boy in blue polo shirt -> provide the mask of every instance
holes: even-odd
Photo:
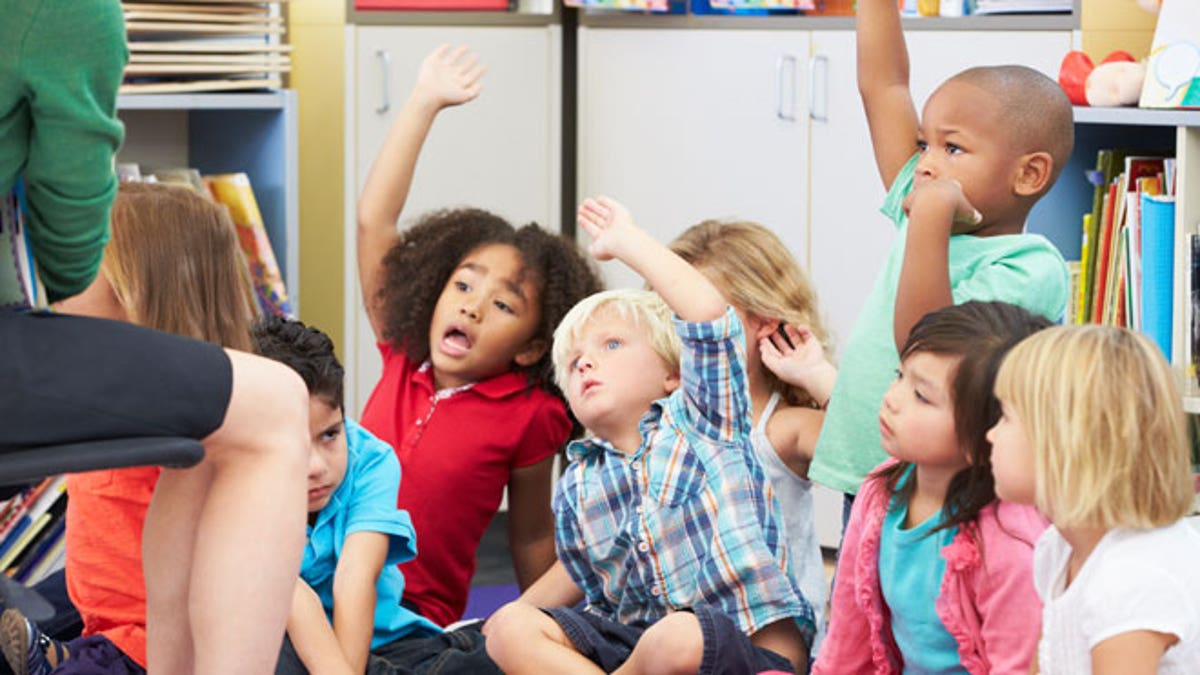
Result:
[[[405,580],[396,565],[416,557],[416,538],[409,515],[395,506],[400,483],[400,467],[392,448],[343,415],[343,370],[334,353],[332,341],[323,332],[297,321],[268,316],[255,329],[256,349],[261,355],[284,363],[301,375],[310,393],[311,451],[308,474],[308,538],[287,624],[287,635],[276,671],[277,675],[287,673],[369,673],[373,675],[441,673],[499,673],[484,651],[482,635],[469,627],[448,633],[401,603]]]

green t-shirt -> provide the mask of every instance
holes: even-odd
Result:
[[[878,425],[879,407],[900,363],[893,336],[893,317],[899,278],[903,262],[908,220],[902,209],[903,200],[912,189],[917,156],[913,157],[903,168],[890,189],[881,211],[897,224],[898,231],[884,267],[862,309],[841,355],[838,375],[810,470],[810,479],[842,492],[856,494],[866,475],[887,457],[882,448]],[[949,278],[955,304],[972,300],[1009,302],[1058,322],[1065,312],[1069,281],[1066,265],[1058,250],[1041,235],[1022,234],[985,237],[953,234],[948,241]]]

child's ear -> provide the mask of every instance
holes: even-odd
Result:
[[[514,357],[514,362],[521,367],[528,367],[534,364],[543,357],[549,347],[547,341],[539,338],[535,338],[526,343],[518,353]]]
[[[669,394],[674,392],[681,384],[681,378],[678,372],[670,373],[664,382],[664,389]]]
[[[1050,153],[1043,151],[1039,151],[1024,155],[1019,160],[1014,187],[1016,194],[1023,197],[1037,195],[1047,188],[1053,172],[1054,160]]]

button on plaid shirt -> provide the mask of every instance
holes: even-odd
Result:
[[[554,502],[558,554],[575,583],[585,592],[588,610],[627,624],[648,624],[675,610],[707,604],[730,616],[747,635],[783,618],[795,618],[809,645],[814,632],[813,611],[789,576],[785,542],[777,504],[750,440],[751,415],[742,326],[731,308],[713,322],[690,323],[676,319],[674,325],[682,340],[681,387],[669,396],[654,402],[639,423],[643,443],[633,455],[625,454],[603,439],[592,438],[571,443],[567,450],[571,463],[557,487]]]

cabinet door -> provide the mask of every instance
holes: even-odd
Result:
[[[347,199],[357,199],[372,163],[395,116],[410,92],[421,59],[440,44],[470,45],[487,69],[480,98],[464,106],[442,111],[425,144],[400,224],[402,228],[432,209],[466,206],[488,209],[519,225],[533,221],[559,232],[561,125],[561,30],[558,26],[498,27],[363,26],[354,29],[351,104],[354,129],[347,145],[352,149],[353,194]],[[372,331],[363,310],[353,257],[353,210],[348,208],[348,273],[354,277],[353,316],[346,330],[356,348],[347,354],[348,367],[354,378],[348,393],[347,409],[357,414],[377,381],[381,367]]]
[[[813,88],[811,144],[811,243],[810,270],[837,345],[844,344],[891,245],[895,230],[892,224],[878,212],[886,193],[875,164],[868,130],[857,88],[855,68],[855,37],[852,31],[819,31],[813,33]],[[1056,77],[1059,62],[1071,45],[1068,32],[912,31],[906,34],[910,56],[911,87],[918,112],[933,89],[950,76],[972,66],[1018,63]]]
[[[707,218],[737,218],[757,221],[777,231],[798,259],[804,260],[806,248],[806,203],[807,125],[804,115],[807,75],[804,65],[808,49],[808,33],[785,31],[616,29],[584,27],[579,30],[579,198],[603,193],[623,201],[656,239],[667,242],[689,226]],[[609,286],[641,286],[643,281],[620,264],[602,265]]]

